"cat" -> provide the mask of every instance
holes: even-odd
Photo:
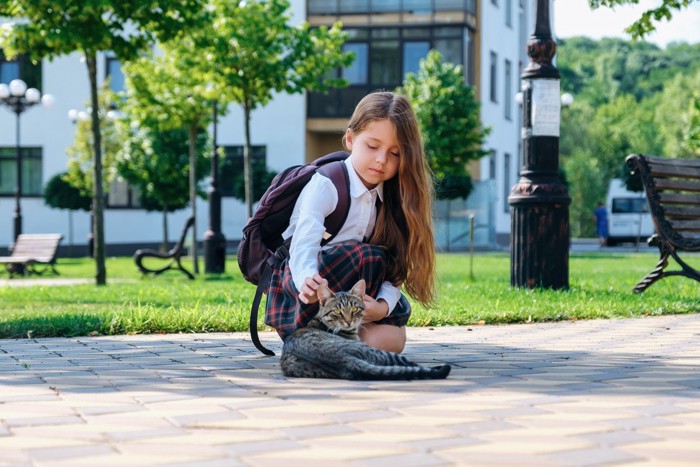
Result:
[[[401,356],[392,352],[375,349],[360,341],[358,333],[364,313],[365,280],[360,279],[349,292],[333,293],[328,287],[321,285],[317,291],[319,302],[319,311],[306,327],[295,330],[284,342],[280,363],[283,375],[293,377],[322,378],[357,380],[400,380],[423,379],[444,379],[449,375],[451,368],[449,364],[430,368],[420,366]]]

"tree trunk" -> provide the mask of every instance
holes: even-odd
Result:
[[[252,165],[250,145],[250,116],[251,110],[250,105],[246,103],[244,106],[244,131],[245,135],[244,154],[244,170],[245,192],[246,211],[249,219],[253,214],[253,198],[252,175]]]
[[[169,237],[168,233],[167,212],[168,214],[167,206],[163,206],[163,238],[162,249],[163,253],[168,251],[168,246],[169,242],[168,237]]]
[[[197,181],[196,172],[196,146],[197,128],[193,126],[189,130],[189,164],[190,200],[192,216],[195,220],[195,221],[192,227],[192,244],[193,266],[194,275],[199,273],[198,259],[196,219],[196,197],[197,193],[196,186]]]
[[[101,135],[99,116],[99,104],[97,86],[97,74],[96,53],[87,51],[85,55],[88,69],[92,110],[91,121],[93,136],[93,207],[94,256],[96,265],[96,285],[106,285],[105,248],[104,223],[104,198],[102,174],[102,158]]]

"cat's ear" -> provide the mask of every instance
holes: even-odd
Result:
[[[361,297],[365,297],[364,296],[366,289],[366,283],[364,279],[360,279],[353,287],[350,292],[354,295]]]
[[[321,305],[324,305],[326,301],[333,297],[334,295],[332,291],[325,285],[320,283],[317,289],[317,296]]]

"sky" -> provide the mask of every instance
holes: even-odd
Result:
[[[656,7],[661,4],[661,0],[641,0],[638,5],[619,6],[614,9],[603,7],[594,10],[590,8],[587,0],[554,0],[554,16],[553,33],[556,38],[565,38],[575,36],[586,36],[596,39],[604,37],[618,37],[631,39],[624,29],[638,19],[644,11]],[[700,43],[700,1],[695,1],[688,7],[676,12],[671,21],[664,21],[658,24],[656,32],[649,35],[644,39],[663,47],[674,41],[683,41],[694,44]]]

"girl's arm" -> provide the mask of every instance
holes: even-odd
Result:
[[[400,289],[396,287],[388,281],[382,282],[382,284],[376,300],[369,295],[365,295],[364,304],[365,302],[365,321],[378,321],[389,315],[392,310],[396,307],[401,295]]]
[[[330,179],[316,173],[303,189],[296,203],[295,211],[299,208],[291,243],[289,263],[293,281],[297,291],[301,292],[307,279],[318,275],[318,254],[321,248],[320,244],[325,231],[324,220],[336,208],[338,196],[337,192]],[[300,297],[304,303],[310,303],[305,301]],[[313,281],[318,285],[318,281]]]

